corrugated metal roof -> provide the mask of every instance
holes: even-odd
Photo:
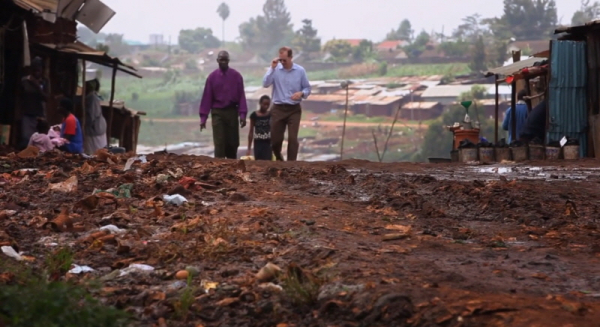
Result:
[[[112,57],[101,51],[92,48],[81,42],[74,42],[76,43],[63,44],[59,45],[53,44],[38,44],[41,46],[56,51],[74,55],[78,58],[91,61],[99,64],[111,67],[116,64],[119,70],[128,74],[142,78],[136,72],[135,68],[129,65],[123,63],[116,57]]]
[[[439,102],[409,102],[411,103],[407,103],[401,108],[404,109],[423,109],[428,110],[433,108],[440,104]]]
[[[588,22],[587,23],[583,25],[565,26],[561,26],[555,29],[555,34],[565,33],[570,33],[583,32],[592,28],[598,27],[599,24],[600,26],[600,20],[596,20]]]
[[[14,3],[24,9],[29,10],[33,10],[39,12],[56,12],[58,5],[59,0],[13,0]]]
[[[550,140],[558,140],[565,136],[578,139],[580,146],[580,155],[585,156],[587,152],[587,128],[588,124],[587,117],[587,86],[586,47],[584,42],[566,41],[552,41],[552,48],[551,63],[552,71],[549,90],[549,101],[550,123],[548,134]]]
[[[541,62],[547,58],[532,57],[527,59],[511,64],[489,70],[486,75],[489,76],[494,75],[507,76],[512,75],[518,73],[521,69],[533,66],[537,62]]]
[[[463,93],[471,91],[473,85],[436,85],[438,86],[431,87],[427,89],[423,92],[422,97],[427,98],[435,98],[458,97]]]

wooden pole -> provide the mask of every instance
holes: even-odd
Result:
[[[494,77],[496,78],[495,87],[495,144],[499,143],[498,142],[499,124],[499,89],[498,74]]]
[[[531,89],[530,80],[529,78],[525,78],[525,88],[527,93],[527,97],[524,98],[528,108],[528,112],[530,113],[532,109],[532,103],[531,98],[532,94]]]
[[[86,107],[85,102],[87,89],[86,91],[86,61],[82,59],[82,77],[81,75],[82,82],[82,86],[81,91],[82,89],[81,97],[82,115],[82,119],[81,124],[82,134],[85,135],[86,117]]]
[[[517,92],[516,90],[517,86],[517,82],[513,79],[511,91],[511,127],[512,131],[511,135],[511,139],[513,142],[517,140],[518,136],[516,131],[517,127],[516,107],[517,103]],[[520,51],[513,51],[513,63],[520,61],[521,53]]]
[[[390,139],[393,132],[393,130],[398,119],[399,114],[402,105],[399,105],[397,110],[395,116],[385,142],[383,150],[381,157],[380,162],[382,162],[387,151],[388,147],[388,143]]]
[[[109,105],[109,120],[107,128],[107,145],[110,146],[110,142],[112,134],[113,114],[114,116],[113,110],[114,100],[115,88],[116,76],[118,64],[114,63],[113,67],[111,83],[111,91]]]
[[[347,117],[349,102],[349,85],[346,81],[345,88],[346,86],[346,102],[344,116],[343,128],[342,135],[341,144],[340,157],[340,161],[343,160],[344,149],[344,145],[346,126]]]

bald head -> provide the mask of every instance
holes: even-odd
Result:
[[[222,71],[226,71],[229,67],[229,63],[230,57],[228,52],[226,51],[220,51],[218,54],[217,59],[218,65],[219,63],[219,67]]]

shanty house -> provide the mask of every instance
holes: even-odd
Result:
[[[438,117],[443,113],[444,107],[441,103],[437,102],[410,102],[403,105],[400,112],[400,118],[410,120],[418,120],[418,121],[434,119]]]
[[[124,64],[117,58],[111,57],[84,44],[77,41],[77,22],[82,23],[97,33],[116,13],[98,0],[83,1],[79,0],[0,0],[0,123],[3,131],[10,131],[6,144],[17,145],[20,133],[20,122],[22,111],[20,104],[20,80],[29,74],[31,59],[39,56],[44,64],[43,77],[49,81],[48,93],[49,97],[46,103],[46,117],[50,124],[59,124],[62,120],[57,110],[60,98],[65,97],[75,99],[78,93],[78,83],[85,79],[85,61],[112,67],[113,71],[113,84],[108,112],[104,115],[107,121],[107,138],[121,138],[124,134],[129,139],[138,139],[133,134],[139,132],[139,118],[137,113],[127,126],[138,126],[124,131],[113,129],[114,119],[118,119],[119,115],[113,112],[115,75],[117,70],[139,77],[134,68]],[[82,104],[76,103],[76,114],[83,126],[85,122],[85,113]],[[135,144],[131,144],[127,151],[135,151]],[[82,70],[82,77],[77,73]],[[79,93],[85,93],[85,90],[80,90]],[[84,88],[86,83],[81,83]]]

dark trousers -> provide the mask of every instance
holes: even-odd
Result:
[[[271,140],[273,153],[278,161],[283,161],[282,150],[282,145],[287,127],[288,133],[287,161],[296,161],[299,148],[298,135],[302,112],[300,105],[286,105],[274,104],[271,109]]]
[[[254,154],[255,160],[266,160],[271,161],[272,159],[272,154],[271,141],[269,140],[254,140]]]
[[[21,136],[19,144],[19,148],[23,149],[27,147],[29,143],[31,137],[37,130],[37,117],[33,116],[29,116],[23,115],[21,122]]]
[[[213,134],[213,140],[215,151],[215,158],[220,158],[237,159],[237,152],[239,145],[239,116],[237,108],[226,108],[224,109],[212,109],[211,114]]]

